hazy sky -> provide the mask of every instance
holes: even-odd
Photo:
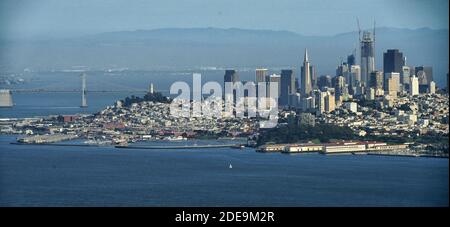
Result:
[[[52,37],[69,36],[111,31],[161,28],[168,27],[213,27],[228,28],[232,27],[258,29],[288,30],[307,35],[329,35],[356,30],[356,17],[360,17],[361,27],[371,27],[375,18],[378,26],[384,26],[406,28],[428,27],[433,28],[448,28],[449,4],[447,0],[276,0],[147,0],[28,0],[0,0],[0,31],[3,36],[18,37]]]

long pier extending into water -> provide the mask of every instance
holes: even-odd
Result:
[[[196,149],[215,148],[230,148],[228,147],[235,148],[241,148],[246,145],[242,144],[223,144],[221,145],[193,145],[173,146],[137,146],[119,145],[115,146],[116,148],[133,149]]]
[[[192,145],[164,146],[136,146],[122,145],[110,146],[112,147],[122,149],[196,149],[219,148],[241,148],[245,146],[245,144],[222,144],[220,145]],[[18,141],[20,142],[12,142],[9,144],[22,145],[32,145],[55,146],[63,146],[86,147],[93,147],[108,146],[108,145],[86,144],[64,144],[48,142],[42,142],[38,143],[34,142],[22,142]]]

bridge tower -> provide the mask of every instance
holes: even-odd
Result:
[[[87,103],[87,98],[86,81],[86,74],[84,73],[82,74],[81,75],[82,84],[81,95],[82,95],[81,106],[79,107],[83,108],[86,108],[88,106]]]

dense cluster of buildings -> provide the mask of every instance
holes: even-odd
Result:
[[[357,63],[356,51],[348,56],[346,61],[337,66],[335,76],[325,75],[317,76],[317,71],[315,66],[311,64],[309,52],[305,49],[303,61],[300,68],[298,77],[293,69],[287,69],[281,70],[280,74],[270,74],[268,69],[261,68],[255,70],[255,85],[260,86],[265,86],[266,94],[257,94],[258,98],[271,97],[270,87],[274,82],[278,87],[278,106],[281,111],[280,119],[294,117],[297,124],[313,125],[317,122],[349,127],[360,137],[385,136],[415,138],[426,135],[448,136],[449,128],[449,116],[448,87],[446,92],[438,91],[434,81],[432,67],[428,66],[411,66],[407,64],[406,57],[397,49],[389,49],[383,53],[383,67],[381,71],[375,67],[375,37],[374,32],[365,31],[360,39],[360,64]],[[305,147],[296,145],[277,144],[265,146],[261,149],[283,151],[299,149],[309,149],[327,152],[330,144],[326,145],[309,144]],[[239,82],[239,74],[234,70],[226,70],[224,82]],[[388,149],[385,143],[381,148]],[[396,150],[401,147],[388,147]],[[365,148],[360,150],[367,150],[367,143]],[[342,143],[335,146],[344,146]],[[287,120],[288,124],[293,121]]]
[[[381,135],[385,136],[414,137],[428,134],[437,135],[448,135],[449,131],[449,101],[448,96],[439,94],[422,94],[412,97],[407,95],[398,97],[394,100],[390,100],[383,97],[377,99],[369,105],[361,106],[353,102],[345,102],[344,105],[337,109],[332,113],[327,113],[318,117],[318,121],[329,123],[342,126],[348,126],[361,136],[377,136]]]
[[[370,134],[377,135],[420,134],[428,132],[448,134],[448,94],[443,92],[438,95],[431,66],[408,66],[404,54],[397,49],[389,49],[383,53],[383,70],[377,70],[375,66],[375,39],[374,32],[365,31],[360,39],[360,64],[357,64],[356,51],[348,56],[346,61],[337,66],[335,77],[325,75],[317,76],[317,71],[315,66],[311,64],[309,53],[305,48],[303,61],[300,68],[298,78],[293,69],[281,70],[281,74],[269,74],[267,69],[256,69],[255,81],[258,86],[266,86],[267,93],[262,95],[270,96],[270,83],[278,84],[278,108],[286,110],[293,110],[297,113],[311,113],[319,121],[341,125],[350,126],[361,135]],[[239,76],[235,70],[226,70],[224,82],[239,82]],[[261,99],[261,94],[256,95]]]
[[[325,75],[317,76],[316,67],[311,64],[309,54],[305,49],[304,58],[299,71],[299,81],[294,70],[290,69],[281,70],[280,74],[269,74],[267,69],[256,69],[255,84],[266,86],[266,96],[270,96],[270,83],[278,83],[278,106],[282,108],[294,108],[304,112],[313,112],[319,115],[330,113],[348,101],[355,100],[375,100],[381,97],[394,101],[400,97],[408,96],[413,97],[424,94],[435,94],[437,89],[433,77],[432,67],[426,66],[407,66],[406,57],[397,49],[388,49],[383,55],[383,70],[377,70],[375,66],[374,42],[375,38],[371,32],[364,32],[360,42],[360,65],[356,61],[356,53],[349,55],[346,61],[337,66],[335,77]],[[226,70],[223,82],[239,82],[239,76],[235,70]]]
[[[170,103],[163,103],[147,101],[135,103],[128,107],[123,106],[122,101],[117,101],[116,105],[106,107],[105,109],[93,115],[70,115],[50,116],[46,118],[14,119],[8,119],[0,122],[0,131],[3,133],[14,133],[32,135],[47,134],[62,135],[76,135],[80,138],[88,140],[88,142],[100,144],[121,144],[145,140],[161,139],[166,140],[180,140],[195,137],[211,136],[217,138],[217,136],[228,137],[244,137],[254,134],[258,128],[256,119],[239,118],[213,117],[209,118],[201,117],[175,117],[170,114]],[[46,141],[51,141],[65,137],[56,136],[54,137],[45,138]],[[41,141],[45,141],[40,137],[36,137]],[[32,139],[29,141],[37,141],[37,139]],[[22,140],[25,142],[29,140]]]

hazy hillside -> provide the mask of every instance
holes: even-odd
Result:
[[[210,66],[231,67],[298,67],[303,57],[304,47],[308,48],[312,63],[317,65],[319,74],[333,74],[338,63],[357,46],[357,32],[352,32],[329,36],[312,37],[286,31],[231,29],[204,28],[180,29],[169,28],[162,29],[114,32],[61,40],[19,41],[2,41],[0,48],[2,69],[22,70],[23,68],[42,69],[60,69],[78,65],[82,65],[94,68],[126,67],[132,69],[148,69]],[[381,69],[382,65],[382,52],[389,48],[399,48],[407,57],[408,65],[433,65],[435,80],[442,86],[445,82],[445,75],[448,70],[449,49],[448,44],[449,39],[448,30],[416,29],[377,28],[376,44],[377,67]]]

